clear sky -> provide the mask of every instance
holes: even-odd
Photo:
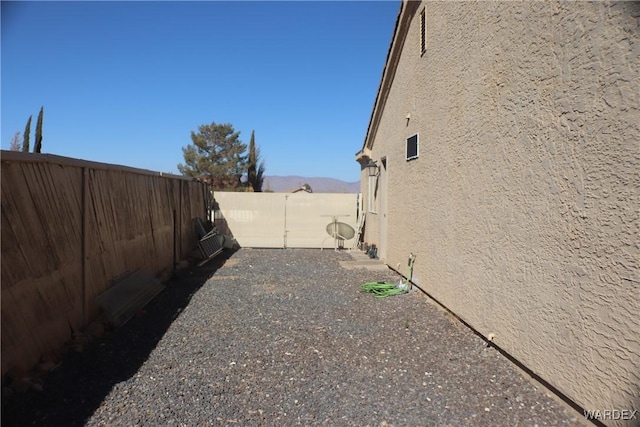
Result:
[[[174,173],[183,158],[181,148],[191,142],[189,134],[203,124],[230,123],[241,133],[241,140],[248,144],[252,130],[266,162],[266,175],[296,175],[310,177],[331,177],[348,181],[359,181],[359,168],[354,155],[362,147],[399,8],[400,1],[302,1],[94,2],[1,2],[1,149],[7,149],[15,132],[23,133],[28,117],[33,114],[30,140],[33,147],[35,124],[40,107],[44,105],[43,147],[41,152]]]

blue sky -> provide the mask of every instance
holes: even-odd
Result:
[[[266,160],[266,175],[290,175],[331,177],[348,181],[359,181],[359,168],[354,154],[361,149],[378,88],[400,3],[395,1],[345,1],[233,2],[209,1],[188,2],[1,2],[1,149],[7,149],[16,130],[23,133],[29,115],[33,115],[30,140],[33,146],[35,123],[40,107],[44,105],[43,152],[160,171],[177,173],[177,164],[183,161],[181,148],[191,143],[190,132],[202,124],[231,123],[248,145],[252,129],[256,131],[256,142]]]

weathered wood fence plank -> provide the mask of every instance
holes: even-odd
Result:
[[[171,272],[176,262],[194,251],[197,238],[191,221],[194,216],[204,217],[206,186],[202,183],[181,177],[137,169],[48,155],[2,151],[1,185],[2,229],[1,239],[2,261],[1,265],[2,375],[12,368],[24,370],[33,366],[43,354],[56,351],[70,336],[72,329],[82,329],[100,313],[95,297],[111,287],[115,279],[128,272],[144,268],[159,276]]]

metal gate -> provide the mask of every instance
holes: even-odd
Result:
[[[219,229],[226,230],[237,240],[241,247],[268,248],[310,248],[333,247],[335,242],[328,234],[327,227],[330,223],[337,222],[344,223],[355,229],[357,222],[359,194],[309,193],[304,192],[292,193],[259,193],[217,192],[214,196],[215,201],[214,220]],[[345,246],[350,247],[353,241],[345,241]]]

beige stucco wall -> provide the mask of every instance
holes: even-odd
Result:
[[[409,251],[417,254],[414,276],[416,283],[486,336],[494,333],[496,343],[585,409],[640,409],[640,255],[639,230],[640,184],[639,3],[535,2],[426,2],[428,51],[419,55],[419,8],[413,18],[377,132],[371,136],[373,160],[386,156],[387,211],[368,215],[365,240],[374,243],[385,240],[379,233],[384,214],[387,222],[385,260],[390,266],[405,265]],[[405,138],[419,132],[421,154],[417,160],[405,161]],[[365,172],[362,193],[367,196]]]

